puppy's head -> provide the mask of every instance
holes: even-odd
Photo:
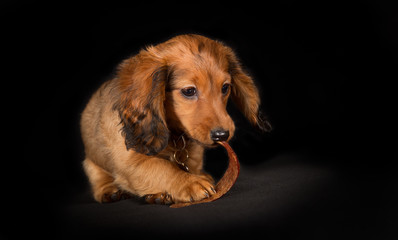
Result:
[[[155,155],[167,146],[170,132],[185,133],[192,139],[206,146],[211,146],[217,141],[227,141],[233,136],[235,129],[234,123],[226,111],[227,100],[230,96],[250,122],[264,130],[270,130],[270,125],[259,117],[259,108],[260,100],[258,91],[251,78],[242,71],[240,64],[232,50],[221,43],[198,35],[181,35],[159,45],[142,50],[138,55],[126,60],[119,66],[118,79],[120,93],[114,108],[119,111],[124,136],[127,149],[132,148],[137,151],[149,155]]]

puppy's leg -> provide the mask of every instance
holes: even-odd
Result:
[[[131,197],[128,193],[120,190],[115,186],[114,182],[114,178],[107,172],[97,165],[93,163],[90,159],[86,158],[83,163],[84,169],[89,179],[91,186],[93,194],[95,200],[102,203],[112,202]]]
[[[156,203],[158,198],[160,199],[160,203],[169,203],[169,195],[173,202],[183,202],[198,201],[211,196],[215,193],[214,186],[209,178],[198,174],[187,173],[179,168],[173,163],[164,159],[154,157],[144,159],[130,169],[125,169],[123,176],[116,176],[116,182],[123,189],[125,189],[140,196],[151,195],[147,198],[148,202]],[[161,196],[166,196],[166,198],[162,198]]]

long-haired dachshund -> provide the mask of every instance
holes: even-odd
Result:
[[[215,141],[229,141],[234,133],[235,125],[225,109],[229,96],[251,123],[266,131],[271,126],[259,117],[259,108],[260,100],[258,91],[253,81],[242,69],[238,60],[233,51],[222,43],[199,35],[181,35],[155,46],[150,46],[120,64],[115,78],[104,83],[91,98],[82,115],[81,122],[81,130],[86,154],[83,166],[90,182],[95,200],[99,202],[110,202],[119,200],[131,194],[145,196],[148,202],[168,204],[201,200],[214,194],[214,182],[211,176],[202,171],[204,148],[215,146]]]

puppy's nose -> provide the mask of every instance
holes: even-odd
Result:
[[[222,128],[218,128],[211,131],[211,139],[214,141],[226,141],[228,139],[229,135],[229,131],[228,130],[220,129]]]

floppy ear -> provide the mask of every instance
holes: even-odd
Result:
[[[164,104],[165,98],[165,92],[168,76],[168,71],[166,63],[146,50],[142,50],[139,54],[126,60],[119,65],[117,78],[119,94],[113,108],[118,111],[121,121],[122,127],[121,131],[125,139],[125,143],[128,150],[132,148],[136,151],[148,155],[154,155],[158,153],[167,146],[169,137],[169,131],[166,125]]]
[[[262,114],[260,110],[259,112],[260,99],[257,87],[255,85],[251,77],[243,71],[238,59],[230,48],[227,48],[227,55],[229,63],[228,70],[231,76],[232,82],[232,88],[231,97],[233,101],[250,122],[261,130],[265,132],[269,132],[272,128],[268,120]]]

